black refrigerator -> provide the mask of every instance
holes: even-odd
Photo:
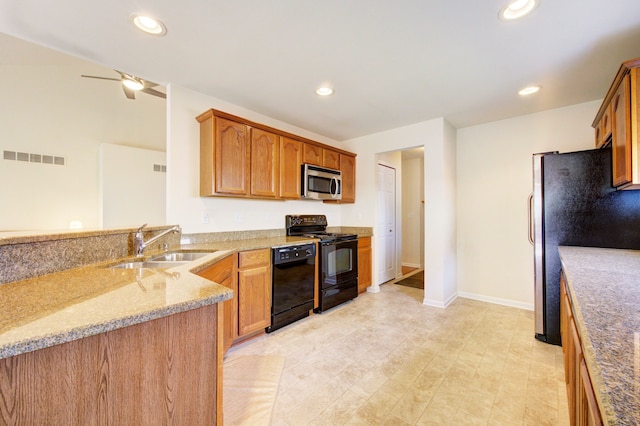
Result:
[[[566,153],[546,153],[533,155],[533,191],[530,202],[530,240],[534,247],[535,338],[551,344],[560,345],[560,296],[559,285],[561,269],[558,246],[578,246],[629,249],[640,249],[640,191],[635,190],[619,191],[612,187],[611,148]]]

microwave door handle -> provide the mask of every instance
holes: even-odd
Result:
[[[330,192],[332,197],[334,197],[337,195],[339,186],[337,178],[333,177],[331,179]]]

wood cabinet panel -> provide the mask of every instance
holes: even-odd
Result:
[[[245,195],[249,195],[249,183],[250,146],[248,137],[249,131],[246,125],[215,116],[216,141],[215,146],[215,191],[222,194]]]
[[[628,183],[632,181],[631,154],[630,107],[630,77],[628,74],[622,81],[614,95],[611,103],[612,127],[612,134],[613,184],[617,187]]]
[[[251,156],[251,195],[260,197],[275,198],[279,195],[279,162],[280,158],[279,141],[279,135],[259,129],[251,128],[251,146],[250,150]]]
[[[0,424],[221,424],[222,407],[216,404],[221,401],[217,380],[222,380],[217,375],[220,360],[217,356],[217,305],[212,305],[193,310],[0,360],[0,393],[3,397],[0,412]]]
[[[362,293],[365,292],[367,287],[371,286],[372,280],[372,256],[371,237],[363,237],[358,239],[358,293]]]
[[[602,426],[603,424],[602,418],[599,410],[593,388],[585,361],[583,358],[579,365],[579,372],[580,382],[578,399],[577,424],[579,425],[598,426]]]
[[[342,203],[355,203],[355,174],[356,160],[354,156],[342,154],[340,156],[340,167],[342,174]]]
[[[323,148],[319,146],[306,143],[304,143],[303,150],[303,163],[307,164],[311,164],[319,166],[323,166]]]
[[[264,332],[265,328],[269,326],[271,321],[271,249],[262,249],[260,250],[244,251],[239,254],[238,283],[238,336],[242,337],[258,332]]]
[[[339,170],[340,168],[340,153],[327,149],[323,149],[323,167]]]
[[[280,190],[279,194],[281,198],[294,199],[301,199],[301,166],[303,163],[303,143],[293,139],[282,137],[280,147]]]
[[[589,425],[602,425],[602,420],[583,353],[580,337],[573,314],[572,306],[564,274],[561,277],[560,291],[561,295],[561,326],[562,346],[564,358],[566,388],[570,420],[570,424],[582,426]]]
[[[237,300],[238,293],[237,274],[237,254],[234,254],[197,273],[201,276],[233,290],[234,294],[233,298],[225,301],[220,304],[220,308],[222,311],[223,324],[222,325],[222,341],[223,353],[227,351],[233,342],[238,336],[238,323]]]

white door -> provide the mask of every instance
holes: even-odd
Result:
[[[396,196],[395,192],[396,180],[396,169],[381,164],[377,164],[377,186],[378,216],[377,233],[378,261],[378,273],[379,285],[395,278],[396,274],[396,214],[395,210],[396,204]]]

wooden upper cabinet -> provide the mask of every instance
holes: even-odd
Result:
[[[340,170],[347,174],[346,179],[347,188],[343,192],[347,194],[347,202],[353,202],[355,191],[355,155],[345,151],[226,113],[211,109],[195,117],[200,124],[200,196],[220,196],[248,198],[283,199],[301,199],[301,165],[305,163]],[[343,157],[347,159],[344,168],[342,164]]]
[[[307,164],[311,164],[319,166],[323,166],[323,149],[322,147],[306,143],[304,143],[303,150],[303,163]]]
[[[612,135],[612,124],[611,109],[611,105],[609,105],[603,115],[596,129],[596,147],[600,148],[600,147],[604,146]]]
[[[295,199],[301,198],[301,166],[303,162],[303,143],[299,141],[282,136],[280,146],[280,190],[279,192],[280,198]]]
[[[640,110],[640,58],[623,62],[609,89],[592,125],[595,129],[596,147],[609,146],[607,142],[611,140],[612,158],[612,185],[619,189],[640,189],[640,142],[639,138]]]
[[[259,129],[251,128],[251,146],[250,150],[251,156],[251,195],[260,197],[275,198],[279,196],[279,162],[280,158],[279,139],[278,135]]]
[[[216,117],[215,122],[216,132],[215,155],[216,182],[215,189],[217,193],[240,195],[247,195],[249,191],[249,173],[250,155],[248,134],[249,130],[246,125],[222,118]]]
[[[249,194],[250,151],[249,128],[244,124],[208,114],[198,117],[200,124],[200,196],[207,196],[219,194],[224,195],[245,196]]]
[[[340,169],[342,173],[342,203],[355,203],[355,173],[356,161],[355,157],[343,154],[340,154]]]
[[[329,150],[327,149],[323,149],[323,167],[339,170],[340,168],[340,162],[341,154],[335,151]]]
[[[613,165],[613,184],[617,187],[624,185],[632,181],[632,173],[631,162],[632,158],[631,145],[630,116],[630,75],[626,75],[621,82],[617,89],[611,102],[611,114],[613,121],[612,153]]]

